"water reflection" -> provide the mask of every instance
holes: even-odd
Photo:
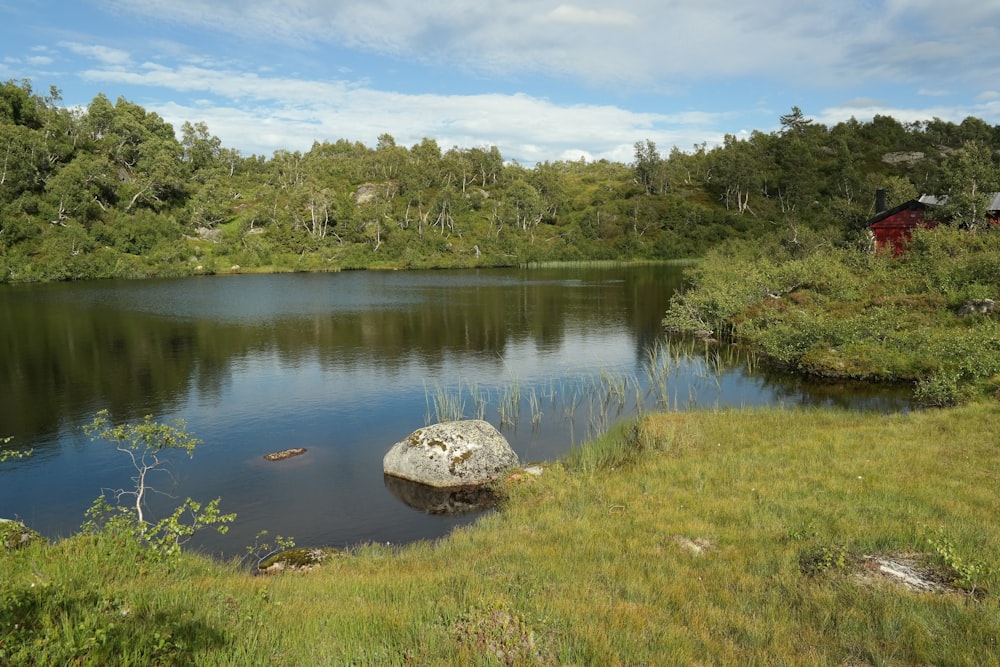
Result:
[[[389,475],[384,475],[384,484],[391,494],[408,506],[431,515],[459,515],[482,512],[495,507],[498,500],[494,491],[488,486],[469,486],[445,488],[434,487]]]
[[[227,537],[203,542],[205,549],[240,554],[260,529],[295,537],[299,544],[341,546],[366,540],[398,542],[438,536],[471,516],[433,516],[402,503],[382,481],[382,455],[403,436],[450,411],[487,420],[499,427],[524,462],[552,460],[617,420],[645,409],[781,404],[865,405],[889,409],[906,403],[886,391],[863,399],[856,388],[838,396],[830,385],[813,385],[766,372],[750,372],[739,350],[690,342],[664,347],[659,323],[671,295],[681,282],[680,271],[667,266],[606,269],[311,274],[3,287],[0,298],[0,380],[0,435],[14,435],[14,446],[35,448],[34,458],[0,465],[0,513],[21,518],[47,535],[65,535],[75,530],[99,489],[128,487],[131,471],[111,448],[87,441],[80,429],[99,409],[108,409],[116,421],[151,415],[158,420],[187,419],[190,431],[204,442],[193,458],[174,461],[172,484],[156,509],[167,510],[187,496],[202,500],[223,497],[223,510],[240,515]],[[275,465],[263,461],[264,454],[297,446],[309,450],[302,456]]]

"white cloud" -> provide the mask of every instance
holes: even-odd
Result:
[[[675,116],[634,112],[610,105],[561,106],[523,94],[438,95],[426,94],[412,95],[336,83],[266,78],[251,74],[180,68],[144,67],[142,71],[93,70],[87,75],[96,80],[111,80],[148,85],[183,85],[186,90],[224,94],[230,100],[244,100],[238,107],[229,102],[172,103],[148,106],[176,126],[185,121],[203,120],[228,145],[242,147],[244,151],[269,155],[276,149],[307,150],[314,141],[361,140],[373,144],[378,135],[388,131],[402,145],[413,145],[425,137],[434,137],[443,148],[497,145],[505,157],[530,165],[562,156],[630,161],[635,141],[648,137],[666,147],[679,142],[686,146],[705,136],[716,117],[709,114],[680,114]]]
[[[892,17],[864,0],[855,0],[821,5],[783,0],[761,0],[742,7],[726,0],[632,0],[626,9],[610,8],[603,0],[579,0],[569,3],[547,0],[506,0],[502,3],[469,3],[456,0],[387,0],[364,3],[342,0],[299,0],[278,4],[264,0],[217,0],[209,4],[198,0],[106,0],[115,10],[173,19],[184,24],[268,40],[282,40],[299,46],[337,44],[372,52],[439,63],[466,70],[490,73],[544,72],[596,82],[669,85],[676,79],[695,80],[704,77],[725,77],[742,72],[768,72],[786,80],[829,80],[852,66],[848,59],[860,50],[871,54],[882,43],[887,50]],[[905,7],[899,7],[895,14],[906,15]]]
[[[625,8],[609,6],[606,0],[506,0],[501,3],[471,3],[458,0],[382,0],[374,3],[349,0],[218,0],[96,0],[111,12],[134,14],[245,39],[318,50],[331,45],[441,65],[463,71],[508,76],[539,72],[602,85],[667,88],[686,82],[753,74],[796,85],[823,86],[857,84],[858,77],[916,81],[944,70],[967,80],[1000,75],[992,47],[1000,41],[1000,3],[977,0],[886,0],[880,3],[858,0],[825,3],[764,0],[742,5],[726,0],[632,0]]]
[[[123,66],[127,65],[131,62],[131,58],[128,52],[118,49],[101,45],[88,44],[84,44],[77,42],[63,42],[59,45],[78,55],[94,59],[108,66]]]
[[[543,17],[542,20],[556,23],[579,24],[591,24],[604,27],[623,26],[631,26],[637,23],[636,15],[619,9],[590,9],[568,4],[561,4]]]
[[[1000,80],[1000,60],[991,46],[1000,36],[1000,3],[968,0],[897,0],[818,3],[766,0],[740,5],[724,0],[631,0],[626,6],[601,0],[509,0],[494,4],[443,0],[284,0],[88,0],[108,12],[93,12],[91,25],[61,26],[44,19],[52,48],[10,44],[0,71],[11,77],[46,75],[49,66],[73,73],[59,75],[86,83],[85,95],[100,91],[129,98],[175,122],[204,120],[229,146],[266,155],[279,148],[306,150],[314,140],[374,140],[387,131],[403,145],[434,137],[442,147],[497,144],[505,156],[525,163],[562,158],[631,160],[635,141],[651,138],[663,149],[719,142],[725,134],[752,128],[767,130],[793,103],[824,124],[882,114],[908,119],[983,117],[993,123],[1000,119],[1000,100],[991,82]],[[16,32],[0,26],[0,42]],[[29,64],[26,53],[41,59]]]
[[[458,95],[410,94],[374,89],[364,82],[324,81],[266,75],[258,72],[223,68],[208,62],[171,66],[149,61],[127,67],[120,64],[134,61],[122,52],[110,59],[106,47],[73,43],[74,52],[115,65],[83,69],[79,75],[99,88],[109,85],[171,90],[173,101],[162,103],[139,101],[178,127],[185,121],[204,120],[226,144],[248,152],[269,155],[277,149],[306,150],[316,141],[345,139],[373,142],[377,136],[387,131],[404,145],[417,143],[424,137],[434,137],[443,147],[497,145],[506,158],[530,164],[563,156],[631,160],[634,141],[648,137],[668,146],[684,133],[678,127],[702,134],[715,117],[709,114],[691,112],[674,115],[635,112],[607,104],[560,105],[522,93],[508,94],[497,93]],[[177,95],[194,96],[198,101],[182,101]]]

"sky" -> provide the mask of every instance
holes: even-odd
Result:
[[[356,140],[373,147],[385,132],[405,147],[433,138],[442,149],[497,146],[505,160],[531,166],[546,161],[586,159],[633,162],[635,142],[653,140],[661,153],[720,143],[725,136],[777,130],[780,116],[796,105],[809,118],[829,126],[853,118],[865,122],[880,113],[907,122],[937,118],[958,123],[970,115],[1000,125],[1000,0],[631,0],[627,3],[596,0],[503,0],[496,2],[449,0],[51,0],[0,0],[0,80],[30,80],[36,93],[59,88],[64,105],[85,107],[100,92],[113,101],[122,97],[160,115],[179,131],[183,122],[204,122],[226,147],[270,158],[276,150],[308,151],[315,141]]]

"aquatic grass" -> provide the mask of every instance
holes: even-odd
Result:
[[[613,368],[600,368],[593,373],[527,383],[513,375],[510,380],[486,387],[475,381],[462,381],[454,388],[425,385],[426,423],[465,418],[466,406],[472,405],[472,418],[487,419],[494,413],[500,430],[516,431],[523,415],[533,431],[539,428],[546,413],[560,419],[568,426],[570,442],[575,443],[578,431],[586,440],[598,437],[617,421],[642,415],[651,409],[676,409],[681,405],[690,408],[698,407],[702,390],[718,391],[725,369],[740,361],[740,352],[729,349],[720,350],[687,340],[657,342],[647,351],[640,375]],[[686,387],[686,398],[678,393]]]
[[[465,401],[460,388],[457,392],[450,392],[440,385],[435,385],[432,392],[425,383],[424,387],[426,411],[425,416],[425,423],[455,421],[463,419],[465,414]]]
[[[537,428],[541,421],[543,414],[541,410],[541,405],[540,400],[535,388],[532,388],[529,394],[529,404],[531,411],[531,422],[533,429],[537,429]]]
[[[501,423],[501,427],[507,426],[512,428],[516,427],[519,418],[521,398],[521,386],[516,382],[512,382],[499,389],[499,396],[497,406],[498,415]]]
[[[519,268],[530,269],[555,269],[578,268],[617,268],[635,266],[691,266],[697,263],[696,259],[655,260],[651,259],[630,259],[628,260],[568,260],[534,261],[521,264]]]
[[[468,390],[472,401],[474,418],[481,420],[485,420],[489,403],[489,393],[484,389],[482,389],[477,383],[473,382],[469,384]]]
[[[673,371],[677,368],[679,364],[670,352],[670,348],[658,340],[654,345],[646,349],[643,367],[646,376],[648,391],[654,398],[654,406],[669,407],[670,399],[668,388],[668,381]]]

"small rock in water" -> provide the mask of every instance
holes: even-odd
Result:
[[[264,456],[264,459],[270,461],[277,461],[282,460],[303,454],[308,450],[305,448],[292,448],[268,454]]]

